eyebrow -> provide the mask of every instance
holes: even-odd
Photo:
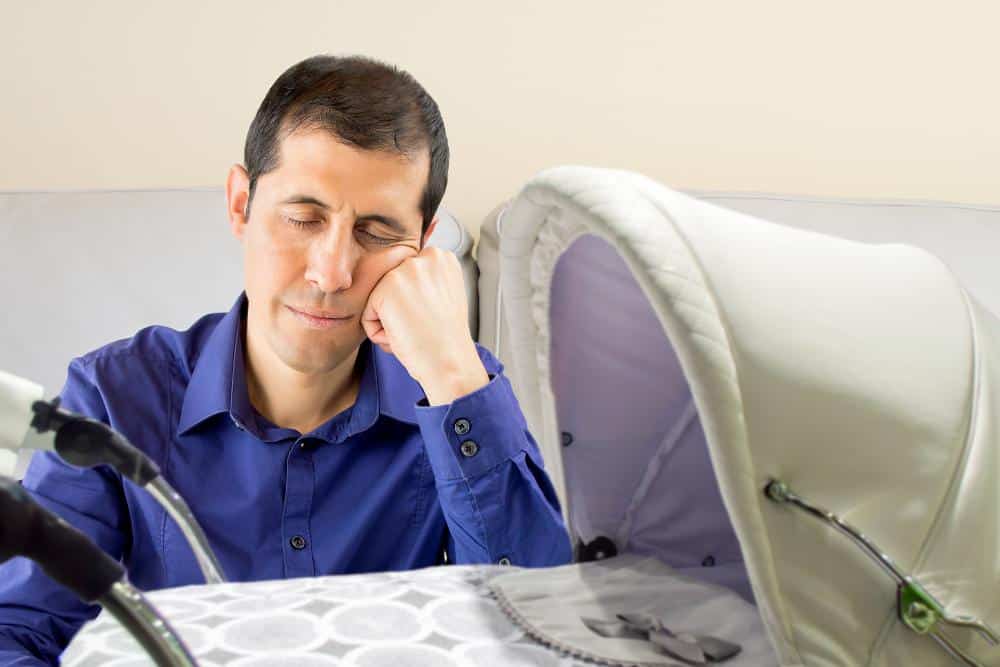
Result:
[[[377,222],[387,226],[400,235],[406,235],[410,233],[405,226],[398,220],[392,217],[379,214],[367,214],[356,217],[356,222]],[[331,208],[328,204],[314,197],[305,195],[294,195],[280,202],[283,204],[301,204],[312,205],[325,210],[330,210]]]
[[[304,195],[293,195],[282,201],[281,204],[304,204],[313,205],[328,211],[332,207],[322,201],[313,197]]]

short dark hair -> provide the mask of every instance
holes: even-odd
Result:
[[[281,74],[268,91],[251,124],[246,137],[244,158],[249,177],[248,212],[252,201],[257,179],[278,166],[280,139],[298,129],[321,129],[329,131],[341,141],[362,149],[388,151],[410,156],[421,150],[429,149],[430,163],[428,179],[421,197],[420,205],[424,232],[433,219],[447,186],[449,158],[449,149],[443,120],[436,102],[410,74],[395,67],[367,57],[318,55],[297,63]]]

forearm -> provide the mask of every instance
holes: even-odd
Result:
[[[445,520],[450,531],[449,558],[456,563],[500,563],[528,567],[539,567],[565,564],[571,560],[571,549],[567,532],[548,480],[527,454],[521,454],[476,479],[457,480],[437,485]]]
[[[59,664],[57,659],[62,650],[50,638],[23,625],[10,623],[5,620],[0,625],[0,665],[12,667],[40,667]],[[0,609],[0,617],[2,617],[2,609]]]
[[[526,429],[523,417],[507,381],[502,375],[494,374],[483,387],[448,404],[418,409],[418,417],[433,472],[443,513],[451,535],[452,561],[463,563],[486,563],[509,562],[516,565],[541,566],[568,562],[572,553],[554,490],[543,468],[537,446]]]
[[[24,558],[14,558],[0,565],[0,664],[58,664],[59,655],[80,627],[100,611],[98,606],[85,603],[53,580],[34,562]],[[81,469],[69,466],[52,453],[42,453],[35,456],[25,478],[24,487],[32,493],[35,501],[86,534],[96,544],[116,558],[120,558],[123,551],[124,535],[119,527],[122,521],[117,494],[111,483],[96,469]]]

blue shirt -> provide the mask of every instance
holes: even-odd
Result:
[[[396,358],[366,341],[360,348],[361,384],[355,404],[306,435],[268,422],[250,404],[244,372],[242,332],[246,301],[243,295],[228,314],[206,315],[185,332],[154,326],[72,361],[61,397],[64,406],[108,423],[158,463],[166,480],[189,502],[230,582],[417,568],[440,563],[444,547],[455,563],[495,563],[505,559],[520,566],[545,566],[569,562],[570,546],[556,496],[501,364],[481,346],[477,348],[491,381],[486,386],[447,405],[427,407],[422,390]],[[34,456],[23,483],[40,503],[67,519],[128,568],[130,582],[146,590],[204,582],[197,563],[179,528],[146,492],[104,466],[84,470],[65,464],[53,452]],[[99,612],[54,583],[34,564],[20,557],[0,566],[0,665],[52,665],[78,628]]]

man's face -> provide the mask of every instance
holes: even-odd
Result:
[[[233,198],[233,174],[230,179],[230,213],[234,231],[245,246],[245,285],[248,298],[247,335],[289,367],[304,373],[330,371],[352,355],[366,337],[359,320],[372,290],[383,275],[420,250],[422,219],[419,205],[430,167],[426,150],[413,158],[387,152],[368,151],[345,145],[327,131],[296,131],[281,140],[279,166],[258,179],[248,218],[241,225],[235,220]]]

